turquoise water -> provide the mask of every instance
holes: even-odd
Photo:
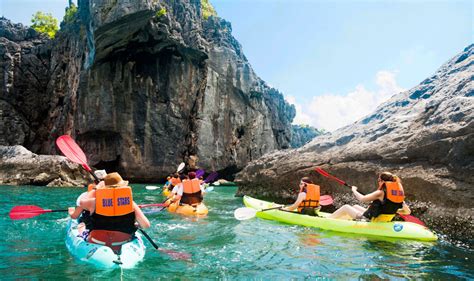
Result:
[[[156,250],[146,241],[147,249],[145,260],[134,269],[105,271],[74,260],[64,244],[67,220],[66,213],[49,213],[25,220],[11,221],[8,217],[9,210],[16,205],[37,205],[46,209],[62,209],[74,205],[76,197],[84,190],[77,188],[17,187],[0,186],[0,204],[5,209],[0,221],[0,280],[23,279],[77,279],[82,278],[95,279],[99,278],[133,280],[167,278],[192,280],[197,279],[299,279],[321,277],[328,279],[375,279],[381,278],[398,279],[474,279],[474,252],[455,247],[443,241],[432,243],[409,241],[387,241],[342,234],[309,228],[281,224],[256,218],[245,221],[238,221],[233,218],[233,211],[242,206],[241,198],[233,197],[236,187],[217,187],[206,195],[205,201],[210,210],[208,218],[198,219],[185,218],[165,212],[147,214],[153,226],[147,231],[162,248],[189,253],[193,256],[190,261],[175,260]],[[134,185],[134,200],[139,204],[158,203],[163,200],[160,190],[148,191],[144,185]]]

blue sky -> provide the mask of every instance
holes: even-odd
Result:
[[[433,1],[404,0],[400,1],[282,0],[211,0],[219,16],[231,22],[234,35],[242,45],[245,54],[257,74],[270,85],[280,90],[298,108],[295,123],[303,123],[331,130],[355,121],[374,110],[376,106],[394,94],[409,89],[431,75],[444,63],[474,41],[474,1],[441,0]],[[32,14],[38,10],[52,12],[57,18],[62,18],[68,0],[0,0],[0,14],[14,21],[28,24]]]

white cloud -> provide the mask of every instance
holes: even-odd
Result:
[[[290,96],[286,98],[288,102],[294,104],[296,109],[296,116],[293,122],[295,124],[309,124],[319,129],[323,128],[329,131],[332,131],[356,121],[374,111],[377,106],[395,94],[404,91],[397,83],[395,77],[396,72],[384,71],[377,72],[375,80],[377,87],[376,91],[369,91],[361,84],[356,86],[354,90],[344,95],[337,95],[329,93],[314,97],[308,105],[302,105],[297,103],[295,98]]]

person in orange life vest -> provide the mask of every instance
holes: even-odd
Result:
[[[182,183],[177,186],[173,188],[172,195],[174,197],[170,203],[178,202],[183,204],[194,205],[198,204],[203,201],[203,197],[204,189],[199,180],[196,176],[195,172],[189,172],[187,178],[183,179]]]
[[[371,202],[368,208],[357,205],[344,205],[328,217],[338,219],[346,217],[349,217],[353,219],[358,219],[369,220],[377,217],[382,214],[394,214],[398,213],[405,214],[410,214],[410,210],[404,201],[405,197],[403,187],[399,178],[396,176],[388,172],[382,172],[378,178],[378,182],[379,186],[377,190],[367,195],[363,195],[357,191],[358,187],[352,185],[352,191],[355,197],[360,201],[366,203]]]
[[[282,208],[285,210],[292,211],[297,209],[299,213],[305,214],[313,216],[316,216],[320,208],[319,204],[320,196],[320,186],[316,185],[307,177],[303,177],[300,181],[299,187],[299,191],[297,199],[292,205]]]
[[[176,186],[178,186],[181,182],[180,175],[177,173],[176,172],[170,180],[170,184],[171,183],[168,187],[168,191],[169,189],[170,191]]]
[[[128,185],[128,181],[124,181],[118,173],[110,173],[105,176],[104,181],[104,186],[91,191],[88,195],[88,198],[84,198],[80,200],[80,207],[91,212],[92,226],[86,241],[94,243],[108,245],[113,240],[112,247],[123,244],[131,240],[133,235],[137,229],[136,222],[140,228],[150,228],[150,222],[138,206],[133,200],[131,188]]]
[[[79,224],[78,225],[78,231],[81,236],[84,230],[90,228],[91,226],[90,212],[80,207],[80,201],[84,198],[88,198],[88,193],[98,186],[101,187],[105,185],[103,179],[107,174],[105,170],[97,170],[93,173],[97,176],[97,178],[101,180],[97,185],[93,183],[88,185],[88,190],[79,195],[76,201],[76,207],[72,207],[68,208],[69,216],[73,219],[78,219]]]

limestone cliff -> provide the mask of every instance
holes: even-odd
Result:
[[[292,148],[298,148],[306,144],[316,137],[317,136],[324,134],[324,130],[321,131],[313,127],[306,125],[292,125],[292,136],[290,144]]]
[[[78,0],[78,12],[71,22],[64,23],[53,42],[24,27],[13,25],[4,19],[0,21],[0,32],[16,34],[18,38],[3,37],[0,42],[0,52],[7,60],[0,63],[2,75],[0,101],[1,117],[8,122],[0,141],[2,145],[23,145],[35,153],[58,154],[53,141],[61,134],[71,134],[85,151],[92,166],[121,172],[123,176],[134,181],[156,181],[175,170],[177,163],[188,160],[192,156],[197,156],[202,169],[233,173],[264,154],[273,150],[290,147],[291,122],[295,114],[294,107],[285,102],[281,93],[270,87],[255,74],[243,53],[240,45],[232,35],[230,23],[216,17],[202,18],[200,1],[183,0],[175,1],[98,1]],[[30,62],[26,54],[30,54],[36,61]]]
[[[361,191],[366,193],[374,190],[377,173],[386,170],[390,171],[400,176],[403,181],[409,202],[424,202],[422,207],[417,209],[418,213],[438,230],[451,229],[451,233],[460,239],[473,243],[474,236],[472,219],[474,212],[472,205],[474,198],[474,46],[471,45],[444,65],[433,75],[412,89],[394,96],[389,100],[381,105],[370,115],[353,124],[340,129],[331,134],[320,136],[300,149],[281,151],[267,155],[249,164],[237,177],[239,188],[239,194],[276,197],[289,199],[294,197],[299,178],[308,175],[322,185],[322,193],[333,193],[336,198],[351,192],[347,188],[320,176],[314,170],[314,166],[321,166],[337,176],[359,187]]]

